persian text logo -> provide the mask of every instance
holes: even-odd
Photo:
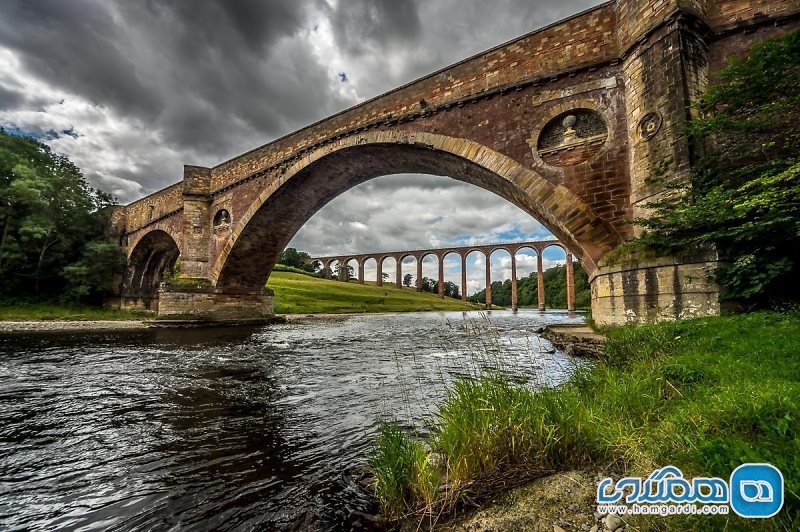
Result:
[[[638,477],[625,477],[615,482],[610,477],[599,481],[597,491],[598,511],[609,513],[659,513],[664,516],[679,513],[706,514],[727,513],[728,505],[740,516],[761,518],[775,516],[782,507],[784,494],[783,477],[779,470],[770,464],[744,464],[733,471],[729,482],[716,477],[697,477],[689,481],[677,467],[669,466],[653,471],[646,479]],[[705,509],[701,512],[697,511],[696,505]],[[623,496],[625,505],[634,505],[629,507],[622,504]]]
[[[747,463],[736,468],[730,476],[730,505],[734,512],[743,517],[766,518],[776,515],[782,507],[784,499],[784,479],[780,470],[770,464],[761,464]]]

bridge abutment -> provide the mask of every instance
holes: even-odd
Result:
[[[270,290],[266,289],[260,293],[229,293],[221,292],[212,286],[192,286],[170,285],[163,284],[159,291],[158,304],[158,316],[163,319],[213,321],[235,321],[262,320],[274,316],[273,303],[273,294]]]
[[[720,315],[720,290],[713,278],[713,274],[718,264],[716,253],[712,251],[701,251],[673,257],[647,258],[630,257],[622,263],[611,265],[601,265],[598,271],[590,279],[593,319],[599,325],[618,325],[651,323],[663,321]]]

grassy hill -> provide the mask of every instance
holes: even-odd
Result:
[[[322,279],[298,273],[283,271],[275,271],[271,274],[267,287],[275,292],[274,304],[276,313],[282,314],[305,313],[387,312],[418,311],[440,310],[444,311],[475,310],[479,306],[448,298],[441,300],[434,294],[416,292],[413,288],[396,288],[393,284],[378,287],[374,284],[360,284],[354,281],[347,283],[338,281]]]

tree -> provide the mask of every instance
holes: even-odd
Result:
[[[316,266],[319,262],[309,263],[310,255],[307,253],[302,251],[298,251],[294,248],[287,248],[282,252],[278,262],[284,265],[308,271],[312,273],[316,272]]]
[[[355,273],[354,272],[354,268],[348,264],[344,265],[345,271],[345,276],[344,280],[347,281],[354,277]],[[344,263],[338,262],[336,266],[334,267],[333,272],[333,277],[338,279]]]
[[[459,286],[452,282],[447,281],[449,282],[445,282],[443,286],[444,296],[457,299],[460,298]]]
[[[766,41],[753,47],[746,58],[735,58],[719,73],[719,81],[711,86],[700,100],[697,118],[692,120],[688,131],[697,157],[687,183],[665,184],[669,192],[653,204],[649,218],[636,221],[647,230],[633,245],[670,253],[695,246],[715,246],[722,263],[715,277],[726,288],[727,297],[757,305],[800,298],[800,284],[795,281],[800,273],[800,162],[800,29],[782,37]]]
[[[33,139],[12,135],[0,129],[0,249],[0,274],[4,281],[0,290],[5,295],[53,295],[62,293],[66,285],[65,266],[80,260],[87,242],[102,240],[106,225],[105,208],[113,204],[111,196],[90,187],[77,167],[65,157],[52,153],[49,147]]]
[[[386,282],[387,281],[389,280],[389,274],[384,272],[382,272],[382,281]]]
[[[412,279],[413,278],[412,274],[405,274],[403,278],[403,285],[407,287],[411,287]]]
[[[112,292],[117,277],[123,273],[126,262],[126,257],[119,246],[111,243],[94,241],[87,244],[79,261],[64,268],[64,274],[67,280],[67,297],[75,301],[82,300],[100,304],[105,296]]]

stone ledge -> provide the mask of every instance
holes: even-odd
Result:
[[[576,356],[598,358],[602,357],[606,339],[604,336],[595,332],[589,327],[585,325],[558,325],[544,327],[540,333],[542,337],[549,341],[557,348],[563,351],[570,356]]]
[[[286,324],[288,321],[284,316],[275,316],[262,318],[231,320],[208,320],[196,319],[178,320],[172,319],[156,320],[147,322],[147,326],[151,328],[201,328],[224,327],[237,327],[260,326],[276,324]]]

